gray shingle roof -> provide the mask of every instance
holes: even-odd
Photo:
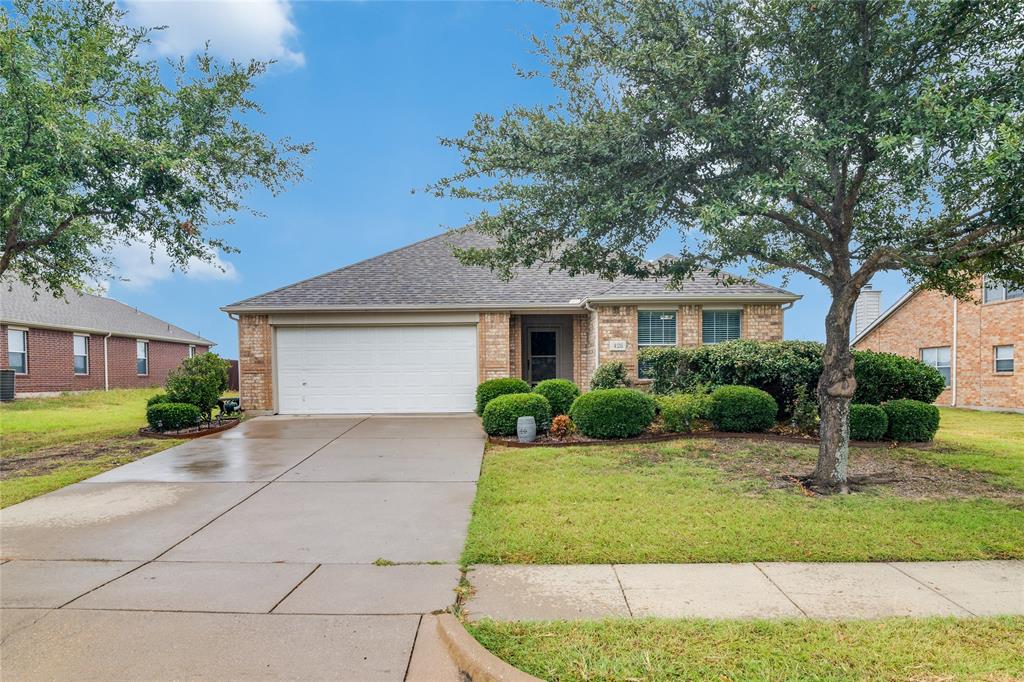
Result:
[[[285,310],[392,309],[398,308],[579,307],[585,298],[733,298],[772,299],[780,301],[796,300],[800,297],[781,289],[757,283],[726,286],[706,273],[701,273],[678,289],[669,289],[663,281],[624,278],[611,282],[594,275],[571,276],[560,270],[549,271],[547,266],[517,269],[515,277],[507,282],[486,268],[464,266],[452,255],[451,246],[487,248],[494,245],[493,239],[469,228],[462,228],[281,288],[223,307],[228,312]]]
[[[99,333],[112,333],[118,336],[174,341],[191,344],[214,345],[211,341],[110,298],[68,291],[64,299],[55,298],[46,292],[41,292],[35,299],[30,288],[18,282],[0,282],[0,320],[5,323],[47,327]]]

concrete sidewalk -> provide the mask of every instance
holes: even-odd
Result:
[[[681,618],[876,618],[892,616],[979,616],[1024,614],[1024,561],[965,561],[961,562],[679,564],[590,565],[484,565],[473,568],[467,578],[476,591],[466,607],[471,619],[534,620],[664,617]]]

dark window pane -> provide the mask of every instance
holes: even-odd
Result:
[[[25,373],[26,369],[25,365],[26,353],[13,352],[8,355],[10,369],[12,369],[17,373]]]
[[[533,357],[531,360],[531,381],[536,382],[556,378],[556,359],[553,357]]]
[[[82,374],[87,373],[87,356],[80,355],[76,355],[74,358],[74,369],[75,373]]]
[[[1001,360],[996,360],[995,364],[995,368],[997,372],[1014,372],[1014,362],[1012,358],[1011,359]]]
[[[555,331],[532,331],[530,338],[530,355],[543,356],[552,356],[556,355],[557,335]]]
[[[147,360],[143,358],[139,358],[137,361],[137,373],[141,375],[148,374],[148,364]]]

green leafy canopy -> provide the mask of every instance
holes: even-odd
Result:
[[[76,0],[70,3],[42,0],[17,0],[0,8],[0,275],[14,276],[37,289],[46,288],[59,295],[67,286],[77,289],[110,274],[110,250],[117,244],[139,242],[166,250],[175,267],[184,268],[191,259],[212,262],[218,250],[233,251],[223,240],[206,235],[207,227],[231,222],[248,191],[259,186],[275,194],[303,175],[298,159],[312,150],[312,145],[272,140],[245,122],[261,109],[250,97],[254,84],[271,62],[218,63],[206,52],[190,63],[180,58],[164,65],[144,58],[152,30],[125,25],[125,13],[107,0]]]
[[[430,187],[436,194],[483,200],[496,208],[476,216],[476,227],[499,238],[496,249],[460,251],[463,261],[486,265],[511,276],[514,266],[548,263],[571,272],[687,277],[696,267],[718,268],[753,261],[756,274],[777,269],[801,272],[822,281],[835,294],[854,295],[879,270],[902,270],[913,282],[963,296],[981,272],[1024,283],[1024,228],[1021,223],[1024,131],[1024,17],[1016,0],[893,2],[889,1],[703,0],[549,0],[562,17],[553,37],[534,40],[564,98],[552,107],[516,108],[497,118],[481,113],[466,136],[442,141],[461,152],[465,170]],[[665,229],[680,229],[685,243],[679,260],[651,265],[642,259],[647,246]]]

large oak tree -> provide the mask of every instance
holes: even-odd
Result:
[[[275,193],[301,176],[300,157],[311,150],[311,145],[271,140],[248,123],[259,107],[250,97],[256,79],[267,70],[269,62],[219,63],[204,53],[191,62],[180,59],[161,65],[144,57],[152,30],[127,26],[124,13],[109,0],[15,0],[0,7],[0,277],[17,278],[35,288],[61,294],[66,287],[78,289],[110,274],[109,251],[118,244],[137,243],[166,250],[174,266],[184,268],[192,260],[213,261],[218,250],[232,250],[223,240],[208,235],[207,227],[231,221],[251,187],[262,187]]]
[[[825,0],[566,0],[549,2],[562,16],[553,36],[535,41],[564,97],[554,107],[516,108],[497,118],[480,114],[466,136],[443,141],[461,152],[465,170],[432,186],[436,194],[480,199],[495,207],[477,217],[476,227],[498,239],[496,249],[459,251],[463,262],[487,265],[511,276],[513,266],[546,263],[572,272],[669,277],[680,283],[696,269],[752,264],[755,275],[776,270],[802,273],[822,283],[832,295],[825,319],[824,369],[818,385],[822,439],[813,484],[822,491],[846,490],[849,404],[856,386],[849,340],[853,307],[860,291],[879,271],[900,270],[913,284],[966,298],[981,273],[1024,284],[1024,228],[1021,221],[1024,180],[1024,14],[1017,0],[952,1]],[[666,229],[680,229],[684,245],[677,261],[650,264],[642,257],[653,240]]]

